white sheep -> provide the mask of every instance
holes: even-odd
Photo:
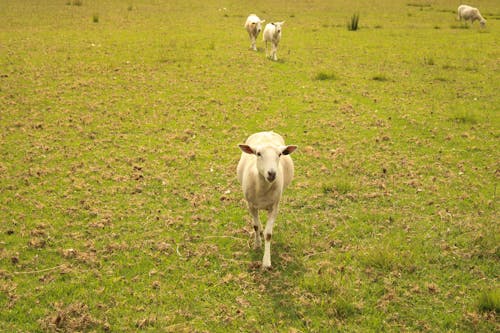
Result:
[[[477,8],[466,5],[461,5],[458,7],[457,14],[457,19],[460,20],[464,19],[466,21],[470,20],[472,25],[477,19],[480,23],[481,27],[483,27],[486,25],[486,21],[481,15],[478,9]]]
[[[245,25],[245,27],[249,35],[251,41],[251,45],[250,48],[255,51],[257,51],[256,44],[256,39],[258,36],[261,30],[261,26],[265,21],[266,20],[261,20],[258,16],[254,14],[250,14],[247,19]]]
[[[266,56],[268,56],[268,42],[271,42],[271,52],[269,55],[270,59],[277,61],[277,51],[278,45],[281,39],[281,35],[282,25],[286,22],[284,21],[280,22],[268,23],[265,27],[263,34],[263,41],[265,42],[266,50]]]
[[[245,142],[245,144],[240,144],[239,148],[243,151],[237,167],[237,177],[242,186],[243,193],[248,205],[249,211],[253,219],[253,225],[255,233],[255,239],[254,248],[261,248],[261,237],[265,235],[265,244],[262,268],[271,268],[271,259],[270,248],[274,222],[277,216],[279,203],[284,190],[291,183],[294,173],[294,167],[292,159],[288,155],[294,152],[298,147],[294,145],[285,145],[284,139],[279,134],[272,132],[261,132],[251,135]],[[262,227],[259,220],[258,210],[268,210],[268,220],[264,232],[262,232]]]

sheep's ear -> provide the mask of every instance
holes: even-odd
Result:
[[[255,154],[255,151],[248,145],[240,144],[238,145],[240,149],[244,152],[248,154]]]
[[[288,155],[294,152],[298,147],[295,145],[289,145],[287,146],[283,146],[282,149],[282,154],[284,155]]]
[[[284,21],[278,23],[281,25],[282,25],[286,22]]]
[[[263,23],[267,20],[263,19],[265,20],[261,20],[260,23]]]

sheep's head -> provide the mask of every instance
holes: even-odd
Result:
[[[276,22],[272,23],[275,28],[274,34],[276,35],[280,35],[281,34],[282,26],[285,22],[286,21],[282,21],[280,22]]]
[[[258,20],[260,21],[253,22],[251,23],[252,27],[256,33],[257,35],[261,32],[262,28],[262,23],[266,22],[264,21],[266,20]]]
[[[277,174],[279,171],[279,165],[281,156],[288,155],[292,153],[296,150],[297,146],[294,145],[282,146],[264,145],[266,146],[252,146],[241,144],[239,146],[244,153],[251,154],[256,156],[256,165],[259,173],[267,182],[272,183],[276,180]]]
[[[480,20],[480,25],[483,29],[484,28],[486,24],[486,20],[484,18]]]

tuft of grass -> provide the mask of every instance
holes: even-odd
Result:
[[[466,66],[464,69],[465,71],[472,72],[476,72],[478,71],[478,67],[477,66],[469,65],[470,66]]]
[[[488,291],[483,291],[480,295],[478,301],[478,307],[479,311],[484,312],[494,312],[498,314],[500,311],[500,289],[496,289]]]
[[[384,271],[388,271],[392,270],[395,266],[397,261],[397,256],[392,252],[387,249],[389,248],[383,248],[379,249],[375,249],[370,252],[365,254],[360,260],[368,267],[376,268]]]
[[[81,6],[83,5],[83,1],[81,0],[73,0],[71,4],[74,6]]]
[[[372,77],[372,80],[376,81],[385,82],[383,81],[388,81],[388,78],[383,74],[377,74]]]
[[[457,67],[453,65],[446,64],[442,66],[442,69],[449,70],[454,69],[458,68]]]
[[[322,190],[323,194],[326,194],[333,193],[335,190],[334,186],[330,184],[325,184],[323,185],[322,186]]]
[[[127,8],[128,11],[132,11],[133,10],[133,6],[131,5],[130,4]]]
[[[423,8],[427,7],[431,7],[431,4],[429,3],[407,3],[407,6],[412,7]]]
[[[435,62],[433,58],[431,57],[424,57],[424,64],[427,65],[431,66],[435,65]]]
[[[94,13],[92,19],[93,23],[98,23],[99,21],[99,15],[98,13]]]
[[[327,195],[330,194],[345,195],[353,192],[354,188],[354,187],[353,183],[348,180],[344,179],[339,179],[331,183],[323,184],[322,186],[322,190],[323,194]]]
[[[350,20],[347,24],[347,29],[350,31],[355,31],[359,29],[359,13],[356,13],[352,15]]]
[[[474,124],[478,123],[478,120],[476,115],[469,111],[464,111],[454,115],[454,116],[450,118],[451,121],[462,124]]]
[[[469,29],[470,27],[470,26],[466,24],[468,23],[463,22],[465,23],[455,24],[450,25],[450,28],[453,29]]]
[[[346,180],[342,179],[343,180],[338,180],[334,185],[335,191],[343,195],[347,194],[353,191],[354,187],[352,183]]]
[[[358,312],[359,312],[358,308],[352,303],[345,299],[341,297],[334,301],[331,307],[331,312],[332,310],[334,317],[345,319],[354,315]]]
[[[320,72],[315,75],[314,80],[323,81],[329,80],[333,80],[337,79],[336,75],[333,73]]]

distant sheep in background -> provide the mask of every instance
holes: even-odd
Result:
[[[481,15],[478,9],[467,5],[461,5],[458,7],[457,14],[457,19],[461,21],[463,19],[466,21],[470,20],[472,25],[477,19],[480,23],[481,27],[483,27],[486,25],[486,21]]]
[[[250,48],[255,51],[257,51],[256,44],[256,39],[258,36],[261,30],[262,24],[266,21],[264,20],[260,20],[260,18],[254,14],[250,14],[247,19],[245,25],[245,27],[249,35],[251,42],[251,46]]]
[[[239,147],[243,152],[241,155],[237,168],[237,177],[242,186],[243,193],[248,204],[248,208],[253,219],[253,225],[255,233],[255,248],[260,248],[261,244],[261,237],[265,235],[265,245],[262,268],[271,268],[271,260],[270,247],[274,223],[277,216],[279,203],[284,190],[291,183],[294,173],[294,167],[292,159],[288,155],[292,153],[296,150],[297,146],[293,145],[285,145],[284,139],[279,135],[271,131],[272,132],[261,132],[253,134],[246,140],[245,144],[240,144]],[[268,220],[264,232],[262,232],[262,227],[259,220],[258,210],[268,210]]]
[[[271,52],[269,56],[272,60],[277,61],[277,51],[278,45],[281,39],[281,34],[282,26],[286,21],[281,21],[283,22],[268,23],[265,27],[263,34],[263,40],[265,41],[266,49],[266,56],[268,55],[267,48],[267,43],[271,41]]]

